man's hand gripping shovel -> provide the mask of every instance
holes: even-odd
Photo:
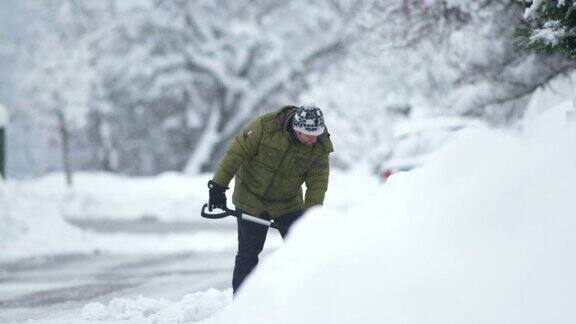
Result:
[[[222,212],[218,212],[214,208],[211,212],[208,208],[208,204],[204,204],[201,211],[201,216],[205,218],[212,219],[220,219],[225,217],[232,216],[244,221],[247,221],[259,224],[265,226],[273,228],[278,229],[276,225],[273,220],[267,220],[245,214],[238,210],[232,210],[227,207],[221,208]]]

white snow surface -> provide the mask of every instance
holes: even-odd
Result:
[[[81,230],[69,224],[64,218],[93,219],[105,218],[115,220],[150,218],[157,220],[182,220],[192,222],[214,222],[200,218],[200,208],[207,196],[206,184],[208,176],[199,176],[192,179],[183,175],[167,174],[155,177],[134,179],[104,173],[100,174],[80,173],[75,176],[76,185],[72,190],[65,187],[63,174],[52,174],[39,179],[24,181],[0,181],[0,260],[9,260],[27,257],[69,253],[128,253],[132,254],[165,253],[185,251],[208,252],[231,251],[235,249],[237,243],[234,233],[201,230],[191,233],[140,234],[136,233],[100,233]],[[231,220],[221,220],[222,224]]]
[[[122,176],[106,173],[80,173],[75,178],[74,189],[70,193],[65,202],[63,213],[65,217],[74,219],[91,220],[105,219],[114,220],[129,220],[148,219],[170,221],[202,221],[198,216],[200,207],[208,198],[207,183],[211,176],[207,174],[194,177],[187,176],[177,173],[166,173],[153,177],[132,177]],[[59,173],[45,178],[45,185],[62,191],[66,189]]]
[[[132,323],[136,324],[171,323],[171,324],[197,322],[208,318],[232,302],[232,290],[228,289],[223,291],[212,289],[205,291],[186,295],[181,301],[174,302],[164,299],[157,300],[143,297],[141,296],[136,299],[115,298],[106,305],[99,303],[90,303],[83,307],[81,314],[81,318],[86,321],[105,323],[120,323],[127,324]]]

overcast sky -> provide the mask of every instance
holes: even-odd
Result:
[[[16,27],[22,19],[17,15],[22,13],[20,7],[18,6],[19,0],[0,0],[0,30],[3,37],[9,36],[17,32]]]

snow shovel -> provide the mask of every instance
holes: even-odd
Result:
[[[238,218],[238,219],[255,223],[265,226],[273,228],[278,229],[277,225],[275,224],[273,220],[267,220],[249,215],[245,214],[238,210],[232,210],[226,207],[222,209],[225,212],[213,213],[206,210],[208,206],[207,204],[204,204],[202,208],[201,215],[202,217],[210,219],[220,219],[228,216],[232,216]]]

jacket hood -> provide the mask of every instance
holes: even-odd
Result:
[[[275,119],[277,127],[282,130],[290,131],[291,129],[291,125],[290,123],[292,119],[296,112],[297,108],[296,106],[283,106],[277,113]]]

